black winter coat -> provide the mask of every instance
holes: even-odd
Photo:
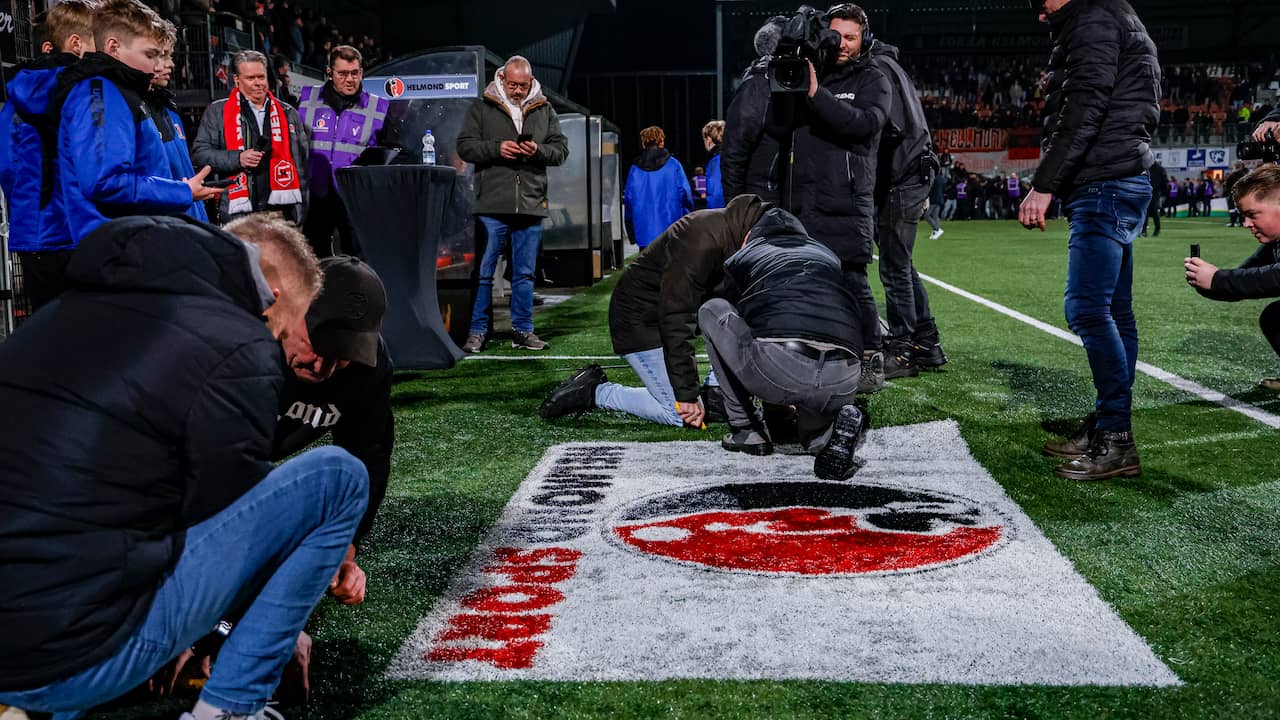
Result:
[[[1215,272],[1210,290],[1196,289],[1203,296],[1213,300],[1234,301],[1280,297],[1280,249],[1274,241],[1261,245],[1255,253],[1235,269],[1222,268]]]
[[[835,344],[862,356],[862,338],[856,301],[845,279],[840,260],[825,246],[809,238],[796,218],[779,207],[767,212],[754,226],[744,247],[725,262],[725,298],[734,304],[756,338],[803,339]]]
[[[921,159],[927,157],[936,164],[936,159],[932,155],[932,138],[917,91],[911,79],[900,65],[898,47],[873,39],[870,49],[870,62],[884,74],[891,88],[891,104],[886,124],[879,145],[877,167],[877,194],[881,200],[893,186],[919,184],[927,177],[921,169]]]
[[[871,261],[874,230],[874,193],[878,144],[891,105],[891,88],[883,73],[864,56],[834,69],[823,78],[815,97],[807,99],[803,112],[805,124],[793,133],[794,161],[790,187],[784,182],[780,202],[800,219],[810,236],[831,248],[844,263],[865,264]]]
[[[728,202],[727,208],[696,211],[682,217],[645,248],[623,274],[612,294],[609,311],[609,325],[614,351],[621,355],[663,347],[668,375],[678,401],[695,402],[699,400],[700,381],[694,356],[694,340],[697,328],[697,312],[703,303],[722,292],[724,261],[738,250],[752,227],[765,211],[765,204],[755,195],[741,195]]]
[[[1055,41],[1049,64],[1049,76],[1041,140],[1042,158],[1032,183],[1036,190],[1065,197],[1078,185],[1139,175],[1154,162],[1149,143],[1159,121],[1160,71],[1155,46],[1132,7],[1124,0],[1074,0],[1047,17]]]
[[[30,689],[81,671],[108,657],[130,636],[146,614],[161,578],[181,554],[186,529],[229,505],[270,471],[269,457],[285,369],[281,349],[262,320],[262,302],[241,240],[184,217],[133,217],[107,222],[82,240],[66,271],[71,289],[34,316],[0,348],[0,406],[9,420],[0,436],[0,624],[0,690]]]
[[[771,58],[765,55],[748,68],[726,112],[725,133],[721,147],[721,162],[722,184],[726,201],[742,194],[753,194],[770,203],[777,203],[779,138],[787,134],[790,129],[774,123],[770,116],[770,93],[767,70]]]

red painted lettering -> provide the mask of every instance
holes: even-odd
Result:
[[[519,612],[544,609],[563,600],[564,594],[549,586],[524,584],[491,587],[475,590],[462,598],[461,604],[465,607],[484,612],[496,613]]]
[[[508,641],[533,637],[543,634],[550,628],[551,615],[547,614],[517,615],[509,614],[462,614],[450,618],[449,627],[436,638],[437,642],[475,638],[493,641]]]
[[[423,658],[435,662],[459,662],[469,660],[489,663],[501,669],[526,669],[532,667],[534,657],[543,644],[537,641],[515,641],[497,648],[469,647],[455,647],[433,648]]]

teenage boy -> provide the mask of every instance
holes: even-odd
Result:
[[[66,0],[52,7],[36,24],[37,34],[42,37],[42,55],[20,66],[8,85],[9,101],[0,113],[0,187],[9,203],[9,245],[22,264],[25,291],[33,310],[37,310],[62,291],[61,277],[74,245],[67,229],[60,200],[55,192],[53,166],[56,157],[53,146],[47,154],[42,150],[42,134],[51,136],[50,129],[56,127],[57,117],[48,116],[49,104],[61,73],[94,48],[92,25],[96,3],[92,0]]]
[[[136,0],[108,0],[96,12],[93,29],[96,52],[87,54],[81,62],[64,72],[59,82],[61,117],[58,133],[58,176],[69,232],[74,242],[111,218],[133,215],[178,214],[188,212],[193,202],[216,197],[222,191],[202,185],[209,168],[183,180],[170,179],[169,161],[159,132],[146,111],[143,100],[155,75],[161,71],[166,37],[158,14]]]

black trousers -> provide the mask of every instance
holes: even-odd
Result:
[[[866,265],[847,263],[843,264],[844,279],[854,295],[858,312],[864,350],[879,350],[882,346],[879,317],[874,296],[870,287]]]
[[[27,252],[15,253],[20,261],[23,280],[23,291],[29,302],[33,313],[50,302],[67,289],[65,271],[73,252],[73,250],[31,253]]]
[[[335,254],[334,234],[336,230],[338,237],[336,248],[337,253],[360,257],[362,253],[353,233],[345,206],[340,196],[335,192],[323,198],[312,198],[303,227],[303,232],[318,258],[326,258]]]
[[[1266,306],[1260,316],[1259,323],[1262,332],[1276,353],[1280,357],[1280,300]]]
[[[884,199],[877,215],[876,240],[880,250],[879,275],[884,288],[889,337],[895,339],[912,339],[922,321],[931,321],[928,295],[913,265],[912,258],[919,220],[931,186],[931,181],[893,186]]]

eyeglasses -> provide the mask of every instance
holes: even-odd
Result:
[[[347,79],[359,78],[362,74],[362,69],[355,69],[357,70],[343,71],[332,71],[333,76],[338,78]]]
[[[516,90],[524,89],[527,90],[532,88],[532,81],[526,82],[522,82],[504,81],[504,85],[507,89]]]

